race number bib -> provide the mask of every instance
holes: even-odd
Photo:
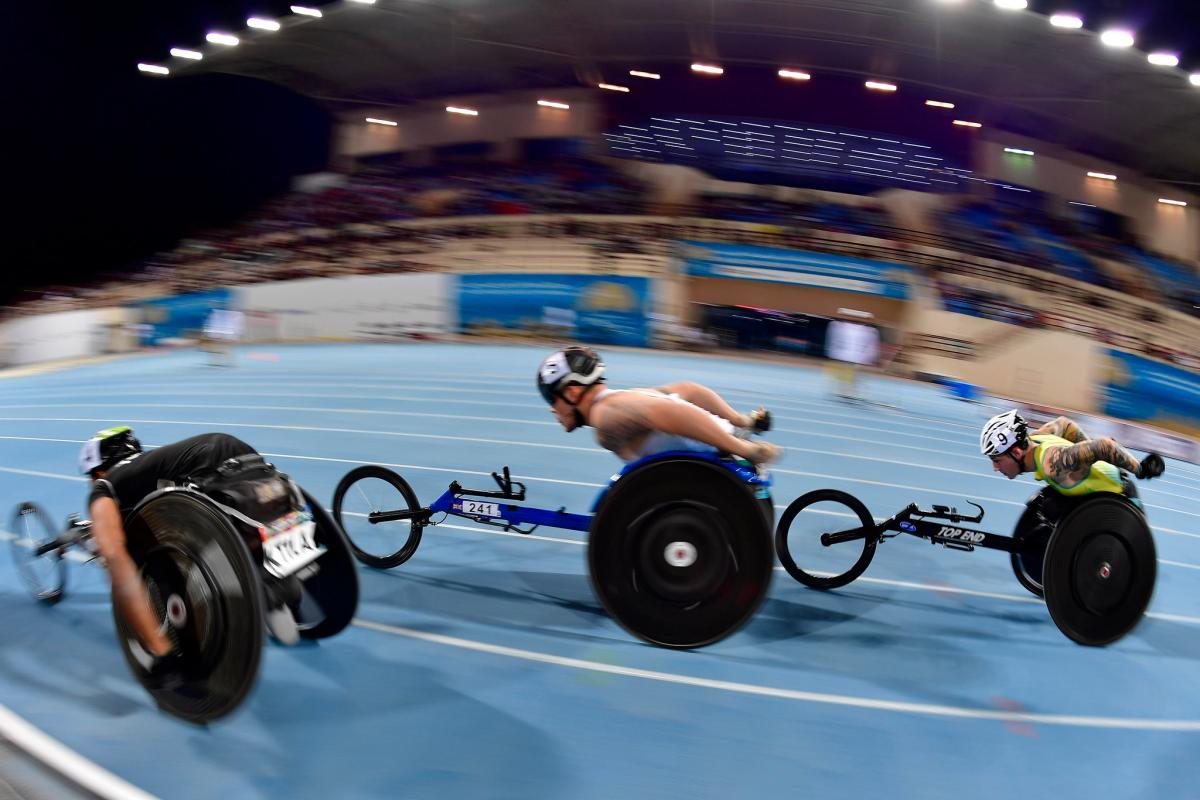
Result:
[[[260,528],[262,539],[264,568],[275,577],[283,578],[294,573],[315,560],[325,552],[325,548],[315,541],[316,526],[311,514],[306,511],[297,511],[288,514]]]

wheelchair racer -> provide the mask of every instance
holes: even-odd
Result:
[[[739,414],[711,389],[693,382],[678,382],[654,388],[614,389],[606,387],[604,377],[605,366],[593,348],[575,345],[556,352],[544,359],[538,370],[537,387],[557,420],[567,432],[586,426],[594,427],[599,445],[629,463],[656,453],[676,450],[726,453],[743,458],[757,465],[776,461],[782,454],[781,447],[762,441],[752,441],[745,438],[749,433],[765,433],[770,427],[770,414],[762,407],[749,414]]]
[[[1056,497],[1079,497],[1098,492],[1110,492],[1125,495],[1138,504],[1136,489],[1122,471],[1128,471],[1140,479],[1150,479],[1162,475],[1165,467],[1162,457],[1152,453],[1139,461],[1113,439],[1104,437],[1091,440],[1073,420],[1060,416],[1030,433],[1027,423],[1015,409],[990,418],[981,430],[980,445],[982,454],[990,458],[994,469],[1011,480],[1022,473],[1033,472],[1036,479],[1048,484],[1041,494],[1044,499]]]
[[[110,576],[113,605],[137,638],[128,648],[144,671],[143,677],[148,683],[166,686],[178,682],[183,664],[177,646],[167,634],[166,624],[160,622],[138,568],[128,552],[122,515],[159,488],[160,482],[178,483],[193,475],[216,468],[230,458],[257,453],[250,445],[224,433],[205,433],[145,452],[130,427],[113,427],[98,432],[85,443],[79,455],[79,470],[92,480],[88,503],[93,541]],[[268,612],[268,626],[279,641],[291,644],[298,636],[294,619],[282,604]]]

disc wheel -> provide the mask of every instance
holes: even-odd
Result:
[[[1043,574],[1045,600],[1052,619],[1064,634],[1081,645],[1102,646],[1115,642],[1130,632],[1142,618],[1152,596],[1157,574],[1156,551],[1152,535],[1143,515],[1126,499],[1117,495],[1096,495],[1077,507],[1058,525],[1047,546]]]
[[[793,578],[811,588],[826,590],[845,586],[857,578],[866,570],[874,556],[878,540],[875,534],[875,523],[866,506],[854,496],[840,490],[822,489],[800,496],[789,505],[781,517],[775,533],[775,547],[780,562]],[[821,543],[821,534],[845,531],[862,528],[866,533],[860,538],[827,546]]]
[[[333,518],[345,533],[354,554],[363,564],[380,569],[388,569],[404,563],[416,552],[421,540],[423,525],[411,519],[373,522],[369,516],[373,513],[388,511],[416,511],[420,509],[415,493],[401,476],[389,469],[374,464],[354,468],[342,478],[335,490],[332,507]]]
[[[1016,548],[1010,555],[1011,566],[1018,581],[1022,586],[1036,596],[1043,597],[1043,570],[1046,548],[1053,529],[1050,525],[1046,524],[1036,509],[1027,507],[1021,516],[1015,528],[1013,537]]]
[[[300,572],[303,593],[300,603],[298,625],[300,636],[307,639],[327,638],[341,632],[353,619],[359,601],[359,586],[357,570],[350,542],[332,516],[305,491],[304,495],[316,523],[315,540],[327,550],[309,567]]]
[[[609,488],[599,504],[589,532],[588,563],[593,589],[610,615],[630,633],[653,644],[676,648],[695,648],[719,641],[739,629],[756,611],[768,591],[774,561],[770,537],[763,510],[750,489],[735,476],[717,466],[699,460],[671,459],[651,462],[627,474]]]
[[[140,648],[122,616],[114,609],[118,639],[131,670],[163,711],[192,722],[206,723],[232,713],[244,700],[256,682],[264,639],[264,608],[260,581],[249,551],[227,518],[204,498],[188,492],[173,491],[150,496],[124,521],[130,554],[139,567],[152,604],[183,657],[182,684],[172,688],[158,688],[147,680],[133,648]]]
[[[35,503],[27,502],[19,505],[14,509],[10,522],[10,544],[14,562],[23,582],[36,600],[48,605],[56,604],[63,598],[66,581],[66,562],[64,558],[64,548],[53,548],[39,555],[39,550],[56,540],[57,534],[47,513]]]

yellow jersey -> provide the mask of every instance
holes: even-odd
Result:
[[[1035,477],[1045,482],[1063,495],[1070,496],[1080,496],[1100,492],[1125,493],[1120,471],[1116,466],[1104,461],[1097,461],[1093,463],[1088,473],[1082,480],[1070,485],[1059,484],[1044,472],[1044,460],[1049,451],[1059,447],[1072,446],[1073,442],[1051,434],[1032,434],[1028,437],[1034,446],[1034,462],[1036,469]]]

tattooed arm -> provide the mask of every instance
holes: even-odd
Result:
[[[1083,441],[1073,445],[1051,448],[1044,458],[1044,471],[1057,482],[1074,482],[1083,478],[1095,462],[1104,461],[1122,469],[1128,470],[1136,474],[1140,469],[1139,461],[1112,439],[1108,437]]]
[[[1064,416],[1061,416],[1041,426],[1035,433],[1040,434],[1049,434],[1063,438],[1074,443],[1078,443],[1089,439],[1086,433],[1072,420]]]

